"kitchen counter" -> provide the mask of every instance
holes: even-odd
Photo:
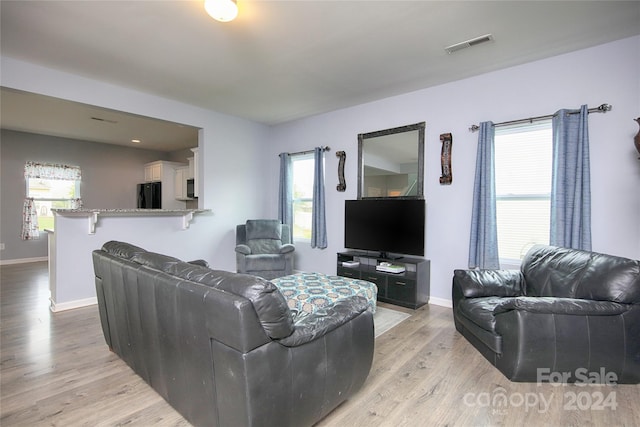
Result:
[[[52,231],[48,231],[49,242],[49,282],[51,294],[51,310],[55,312],[96,304],[95,279],[93,270],[92,251],[101,248],[104,243],[111,240],[124,241],[154,252],[170,255],[182,259],[207,259],[208,247],[211,243],[208,236],[211,222],[216,220],[209,209],[52,209],[54,218],[54,226]]]
[[[98,209],[83,208],[79,209],[50,209],[55,215],[59,215],[67,217],[88,217],[88,234],[95,234],[96,226],[99,217],[110,216],[108,217],[121,216],[135,217],[144,216],[176,216],[181,217],[183,229],[187,229],[193,219],[194,214],[210,212],[208,209]]]

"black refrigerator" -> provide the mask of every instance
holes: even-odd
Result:
[[[161,182],[151,182],[147,183],[137,184],[137,207],[141,209],[161,209]]]

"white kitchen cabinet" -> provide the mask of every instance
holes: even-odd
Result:
[[[189,166],[183,166],[175,169],[175,178],[174,182],[175,190],[175,196],[176,200],[186,201],[187,200],[193,200],[187,196],[187,179],[189,179]]]
[[[175,184],[176,178],[176,168],[188,168],[187,164],[175,162],[163,161],[158,161],[145,164],[145,182],[162,182],[161,199],[161,209],[185,209],[186,206],[184,201],[176,200],[176,188]],[[185,184],[186,187],[186,179]],[[186,196],[186,188],[185,193]]]
[[[192,166],[192,177],[194,180],[194,196],[195,198],[199,197],[200,188],[199,165],[198,160],[199,162],[199,148],[198,147],[194,148],[191,148],[191,150],[194,154],[193,160],[188,163]]]
[[[144,171],[145,177],[145,182],[156,182],[162,180],[162,172],[163,166],[161,161],[156,161],[158,162],[153,162],[145,165]]]
[[[194,177],[194,157],[191,157],[187,158],[187,159],[189,163],[188,164],[186,176],[187,179],[193,179]]]

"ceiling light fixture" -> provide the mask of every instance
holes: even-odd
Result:
[[[204,0],[204,7],[207,13],[213,18],[221,22],[227,22],[231,21],[236,18],[238,13],[238,9],[236,0]]]

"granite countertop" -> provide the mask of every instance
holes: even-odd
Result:
[[[96,226],[99,217],[140,217],[144,216],[151,217],[157,217],[168,216],[181,217],[182,225],[182,229],[187,229],[195,214],[212,212],[210,209],[98,209],[82,208],[80,209],[51,209],[54,214],[66,217],[75,217],[80,219],[84,218],[88,219],[88,234],[95,234],[96,230]]]
[[[128,209],[106,209],[98,208],[94,209],[88,208],[83,208],[79,209],[51,209],[51,211],[57,214],[65,216],[82,216],[95,214],[117,216],[159,216],[184,215],[197,213],[210,212],[210,209],[140,209],[136,208]]]

